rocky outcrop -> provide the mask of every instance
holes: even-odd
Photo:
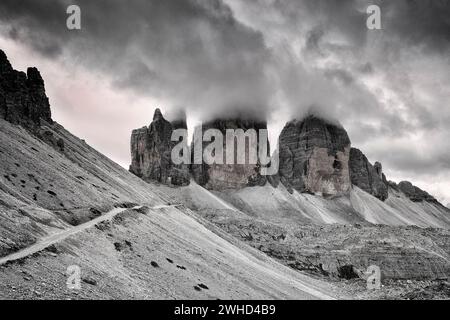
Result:
[[[171,142],[172,131],[179,128],[186,128],[186,119],[181,119],[177,120],[172,123],[166,120],[159,109],[156,109],[152,122],[149,127],[133,130],[131,138],[131,150],[132,162],[129,171],[147,181],[155,181],[166,184],[180,185],[188,185],[190,180],[188,164],[175,165],[171,159],[171,155],[172,149],[177,142]]]
[[[260,164],[249,164],[248,160],[243,164],[226,164],[226,129],[241,129],[245,132],[250,129],[256,130],[257,135],[260,129],[267,129],[267,123],[252,120],[230,119],[227,120],[216,120],[205,123],[201,126],[202,133],[201,137],[198,135],[194,135],[193,145],[192,150],[197,145],[201,144],[203,149],[212,142],[199,141],[202,137],[205,131],[209,129],[218,129],[223,135],[223,164],[215,164],[209,165],[203,162],[203,164],[192,164],[191,168],[193,177],[198,184],[210,190],[240,189],[249,186],[265,185],[268,179],[264,176],[260,175]],[[258,147],[261,142],[258,134],[257,139]],[[246,159],[248,159],[248,150],[246,147]],[[268,145],[268,141],[263,142]],[[237,149],[235,148],[235,156]]]
[[[424,201],[428,202],[437,203],[439,202],[432,196],[425,191],[413,185],[411,182],[407,181],[403,181],[398,184],[396,185],[397,184],[391,182],[390,185],[394,188],[400,191],[408,197],[411,201],[416,202],[420,202]]]
[[[446,229],[420,228],[415,226],[396,227],[387,225],[365,226],[357,224],[351,225],[334,224],[322,225],[299,223],[277,223],[263,218],[255,219],[251,216],[239,219],[231,217],[224,212],[212,214],[210,210],[201,213],[205,218],[223,230],[290,267],[303,272],[342,278],[363,277],[369,266],[374,265],[379,266],[383,279],[404,279],[429,280],[448,279],[450,272],[450,265],[448,261],[450,254],[450,231]]]
[[[28,68],[26,73],[14,70],[7,58],[4,52],[0,49],[0,117],[14,124],[20,124],[27,128],[35,128],[41,125],[41,120],[52,123],[49,100],[45,92],[44,82],[39,72],[36,68]]]
[[[341,126],[329,123],[315,116],[309,116],[300,122],[296,120],[288,122],[282,131],[279,139],[280,159],[280,164],[279,173],[282,181],[288,188],[291,187],[301,192],[306,192],[325,195],[336,195],[345,193],[349,191],[351,187],[349,171],[350,140],[346,132]]]
[[[359,149],[351,148],[350,153],[350,158],[349,163],[351,183],[361,189],[383,201],[388,198],[388,184],[382,170],[382,166],[378,161],[373,165],[369,162],[367,158]]]

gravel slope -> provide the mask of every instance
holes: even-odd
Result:
[[[160,187],[145,183],[90,147],[57,124],[42,128],[55,138],[64,140],[64,150],[59,150],[21,129],[0,119],[0,257],[12,257],[13,261],[3,258],[0,268],[0,299],[75,299],[88,298],[111,299],[326,299],[342,296],[330,284],[296,272],[226,234],[222,237],[210,231],[195,218],[196,213],[182,207],[176,207],[173,198]],[[67,268],[75,264],[81,268],[82,290],[70,290],[67,286]]]

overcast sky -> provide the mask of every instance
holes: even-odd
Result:
[[[174,118],[180,110],[187,109],[189,125],[218,116],[256,117],[268,120],[273,142],[287,120],[301,117],[310,109],[327,118],[339,120],[348,131],[353,145],[363,151],[371,162],[381,161],[388,179],[396,181],[409,180],[436,196],[447,205],[450,200],[450,0],[395,0],[390,1],[332,0],[204,0],[130,0],[67,1],[63,0],[0,0],[0,45],[16,69],[25,70],[27,66],[37,66],[43,75],[55,120],[126,168],[130,162],[129,139],[131,130],[150,124],[155,107],[160,107],[169,118]],[[71,3],[81,7],[81,31],[66,29],[66,8]],[[372,3],[381,7],[382,30],[368,30],[366,26],[367,8]]]

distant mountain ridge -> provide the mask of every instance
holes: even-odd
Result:
[[[345,129],[338,124],[331,123],[314,115],[310,115],[301,120],[294,120],[287,123],[281,133],[279,140],[279,171],[277,175],[265,177],[258,175],[258,166],[218,165],[192,165],[184,167],[185,186],[189,175],[200,185],[212,191],[238,191],[244,188],[255,186],[264,186],[267,182],[275,189],[280,182],[291,193],[295,190],[301,193],[307,193],[326,197],[344,196],[350,194],[352,189],[357,188],[384,202],[390,197],[398,197],[398,192],[414,203],[426,202],[438,207],[439,211],[446,212],[450,216],[447,208],[437,201],[434,197],[407,181],[396,183],[388,180],[383,171],[382,163],[376,162],[372,165],[361,150],[351,147],[351,141]],[[165,137],[165,141],[162,145],[170,146],[170,135],[163,132],[163,126],[156,126],[161,121],[165,121],[166,125],[170,126],[169,122],[165,120],[158,108],[154,120],[150,126],[154,130],[160,127],[160,132],[133,131],[131,146],[132,158],[144,158],[148,150],[144,147],[140,149],[135,146],[143,146],[143,143],[136,143],[136,132],[142,133],[141,139],[146,145],[155,146],[161,145],[160,141],[153,137]],[[215,128],[225,132],[226,129],[250,129],[267,128],[266,124],[248,121],[216,119],[204,125],[203,130],[210,128]],[[170,159],[161,157],[162,152],[150,163],[143,163],[140,168],[133,160],[132,172],[138,172],[144,168],[165,171],[159,163],[169,163]],[[157,179],[157,181],[166,184],[167,174],[164,179]],[[166,149],[166,155],[170,155],[170,150]],[[203,149],[209,143],[203,143]]]

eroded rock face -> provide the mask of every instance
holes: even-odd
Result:
[[[416,202],[423,202],[421,201],[433,202],[437,203],[438,201],[432,196],[425,191],[413,185],[411,182],[407,181],[401,181],[397,186],[397,188],[407,196],[411,201]]]
[[[380,266],[383,279],[407,279],[428,280],[447,279],[450,271],[449,256],[450,234],[448,229],[421,228],[414,226],[395,227],[384,225],[371,226],[331,224],[320,226],[313,224],[296,224],[288,225],[281,223],[274,223],[267,220],[249,217],[238,219],[227,216],[225,212],[212,214],[210,209],[203,216],[223,230],[292,268],[304,272],[342,278],[363,277],[369,266],[374,265]]]
[[[250,129],[256,130],[257,135],[260,129],[267,129],[267,123],[251,120],[230,119],[228,120],[216,120],[202,124],[202,136],[205,131],[209,129],[218,129],[223,135],[223,141],[224,145],[223,150],[224,160],[224,164],[215,164],[209,165],[205,163],[201,164],[192,164],[191,168],[193,177],[198,184],[210,190],[240,189],[249,186],[265,185],[267,181],[266,177],[259,174],[260,168],[260,164],[248,164],[247,160],[245,164],[226,164],[226,129],[241,129],[245,132]],[[210,142],[197,141],[199,137],[194,137],[193,144],[202,144],[202,151]],[[246,159],[248,158],[248,150],[246,147]],[[260,144],[259,135],[256,143]],[[237,149],[235,146],[235,154]]]
[[[287,187],[291,187],[301,192],[307,192],[316,194],[331,195],[336,195],[345,193],[349,191],[351,187],[348,162],[350,154],[350,140],[345,130],[340,126],[328,123],[326,121],[314,116],[308,116],[304,120],[300,121],[295,120],[288,122],[282,131],[279,139],[280,157],[280,166],[279,173],[282,181]]]
[[[131,150],[132,162],[129,171],[147,181],[157,181],[165,184],[182,185],[188,185],[190,180],[189,172],[189,168],[187,164],[176,165],[172,163],[171,156],[172,149],[177,142],[172,142],[171,137],[174,129],[183,128],[187,128],[185,119],[177,120],[172,123],[166,120],[159,109],[156,109],[152,123],[147,127],[133,130],[131,138]]]
[[[28,128],[34,128],[41,125],[41,119],[52,124],[50,105],[47,95],[46,97],[44,82],[39,72],[36,68],[28,68],[27,73],[17,71],[13,69],[4,52],[0,49],[0,117],[14,124],[20,124]]]
[[[349,163],[351,183],[361,189],[383,201],[387,199],[388,195],[388,184],[382,170],[382,166],[378,161],[373,165],[369,162],[367,158],[359,149],[351,148],[350,153],[350,159]]]

